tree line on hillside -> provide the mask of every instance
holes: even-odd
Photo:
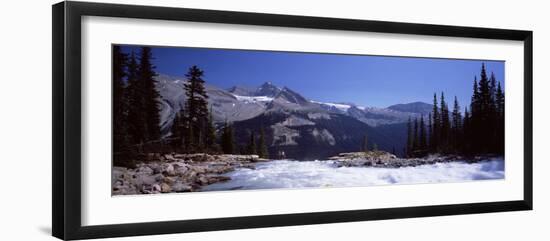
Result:
[[[233,134],[233,126],[226,121],[218,132],[213,119],[212,108],[208,107],[208,96],[205,89],[204,72],[196,66],[190,67],[186,75],[187,80],[183,87],[186,97],[185,106],[175,114],[169,136],[161,136],[160,119],[160,94],[156,88],[155,67],[152,63],[153,57],[151,47],[141,47],[137,57],[134,51],[129,54],[123,52],[119,46],[113,46],[112,76],[113,92],[113,139],[114,161],[115,165],[125,165],[140,154],[154,152],[160,153],[175,152],[181,153],[242,154],[257,154],[261,157],[268,158],[268,154],[264,129],[260,129],[258,138],[251,130],[249,142],[241,150],[237,150]]]
[[[488,77],[484,63],[482,66],[479,80],[474,76],[473,88],[470,107],[465,107],[463,116],[458,100],[455,95],[452,112],[450,112],[443,91],[439,97],[434,93],[433,102],[433,109],[425,122],[424,115],[413,120],[409,118],[407,125],[407,142],[404,152],[406,157],[421,157],[431,153],[470,155],[485,154],[504,155],[504,119],[505,109],[503,89],[493,73]]]

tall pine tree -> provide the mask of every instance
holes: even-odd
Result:
[[[258,154],[260,158],[265,158],[265,159],[269,158],[268,148],[267,147],[265,137],[265,132],[263,127],[261,127],[260,130],[260,136],[258,144]]]
[[[420,119],[419,130],[420,132],[419,137],[420,139],[419,144],[419,148],[422,154],[425,154],[427,151],[427,136],[425,124],[424,120],[424,116],[422,115]]]
[[[493,116],[494,112],[493,107],[494,107],[489,78],[488,79],[484,63],[482,66],[479,83],[479,99],[478,101],[479,107],[476,118],[478,127],[476,131],[476,137],[479,141],[477,146],[479,153],[486,153],[491,151],[491,147],[494,146],[494,138],[493,133],[494,129]]]
[[[204,138],[205,132],[206,134],[205,128],[207,124],[208,113],[207,102],[208,97],[204,85],[205,81],[202,79],[204,72],[196,66],[192,66],[188,71],[186,75],[188,81],[185,83],[184,88],[187,98],[185,106],[186,115],[186,121],[189,129],[188,134],[188,138],[189,146],[195,151],[200,151],[205,147]]]
[[[428,131],[427,135],[428,139],[427,151],[428,153],[433,151],[432,144],[432,131],[433,133],[432,126],[432,113],[430,112],[428,116]]]
[[[464,114],[464,116],[462,124],[462,135],[461,152],[465,153],[466,154],[471,154],[471,144],[472,146],[471,139],[471,131],[472,129],[470,112],[469,112],[467,107],[465,107]]]
[[[170,142],[175,152],[180,151],[183,146],[183,132],[185,128],[184,125],[182,115],[183,117],[183,110],[179,111],[181,112],[176,113],[172,124],[171,131]]]
[[[440,108],[441,114],[441,118],[440,135],[440,139],[439,143],[440,147],[439,149],[444,152],[450,151],[449,150],[449,145],[450,123],[448,106],[445,100],[444,94],[442,91],[441,96]]]
[[[364,136],[362,148],[362,151],[367,152],[369,151],[368,144],[368,136],[366,133]]]
[[[504,149],[505,135],[504,137],[505,129],[505,102],[504,93],[501,87],[500,82],[498,82],[497,87],[496,93],[495,95],[497,123],[496,130],[497,134],[496,139],[496,152],[500,154],[504,154]]]
[[[153,56],[152,55],[152,51],[150,47],[142,47],[140,54],[140,61],[138,69],[138,75],[139,81],[143,83],[144,112],[140,114],[145,116],[147,135],[147,140],[151,141],[156,141],[160,139],[160,95],[156,87],[157,82],[155,79],[156,76],[155,67],[152,63]]]
[[[469,128],[469,132],[468,137],[466,142],[470,144],[470,153],[474,153],[478,151],[480,144],[482,144],[481,140],[476,136],[480,134],[479,130],[481,129],[480,121],[481,105],[481,99],[478,86],[477,75],[474,79],[473,88],[473,93],[471,99],[470,109]]]
[[[412,157],[413,153],[413,142],[414,136],[412,126],[411,118],[409,117],[407,124],[407,139],[406,152],[406,156],[408,157]]]
[[[223,153],[228,154],[233,154],[234,152],[234,147],[233,130],[232,126],[225,121],[222,131],[221,141]]]
[[[128,115],[127,109],[128,105],[126,95],[125,85],[124,79],[127,75],[126,71],[127,59],[127,54],[122,52],[120,46],[115,45],[112,50],[113,55],[112,68],[113,102],[113,142],[114,152],[117,153],[125,152],[129,144],[129,137],[127,125]],[[120,155],[115,155],[115,161],[119,158],[124,158]]]
[[[257,153],[256,143],[256,139],[255,136],[254,131],[251,131],[250,133],[249,142],[247,146],[247,154],[253,155]]]
[[[212,109],[212,107],[210,107],[209,112],[208,118],[207,118],[205,142],[207,149],[212,152],[218,152],[219,148],[216,142],[216,130],[214,124]]]
[[[414,156],[416,156],[419,148],[419,127],[418,118],[415,118],[414,123],[413,133],[413,137],[412,152]]]
[[[451,138],[452,148],[455,153],[459,151],[461,147],[460,146],[462,142],[461,134],[462,132],[462,116],[460,112],[460,107],[456,96],[455,95],[454,102],[452,116],[452,125]]]
[[[441,125],[440,116],[438,103],[436,94],[435,92],[433,98],[433,102],[432,119],[433,117],[430,138],[430,151],[432,152],[436,152],[438,151],[440,136],[440,123]]]
[[[131,143],[135,146],[141,147],[142,144],[146,141],[148,134],[146,120],[145,110],[146,112],[144,94],[144,83],[140,80],[138,72],[138,63],[135,54],[132,50],[128,63],[127,70],[127,78],[128,86],[126,91],[128,98],[128,131],[131,138]],[[142,148],[138,148],[138,152],[142,152]]]

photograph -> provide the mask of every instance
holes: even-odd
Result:
[[[402,184],[430,184],[460,182],[500,181],[505,180],[505,60],[464,59],[282,51],[112,44],[111,58],[112,90],[112,147],[111,196],[168,193],[278,189],[361,187]]]

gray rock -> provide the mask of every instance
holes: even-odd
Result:
[[[172,164],[166,164],[164,165],[163,166],[163,171],[162,173],[169,176],[174,176],[176,175],[174,167]]]
[[[156,183],[156,178],[152,176],[148,175],[140,175],[136,177],[134,181],[135,185],[139,186],[148,185],[154,185],[152,184]]]
[[[136,172],[138,173],[147,174],[151,175],[154,174],[154,170],[148,166],[142,166],[138,168]]]
[[[189,185],[184,183],[178,182],[171,186],[172,191],[175,192],[189,192],[193,190],[192,186]]]

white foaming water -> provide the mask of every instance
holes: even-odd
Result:
[[[415,167],[393,168],[353,167],[335,167],[332,161],[298,161],[280,160],[257,164],[255,170],[243,168],[226,174],[232,179],[227,182],[214,184],[204,187],[202,191],[227,190],[256,189],[323,187],[345,187],[399,184],[407,184],[455,182],[474,180],[504,179],[504,162],[501,158],[476,163],[456,162],[417,166]]]

